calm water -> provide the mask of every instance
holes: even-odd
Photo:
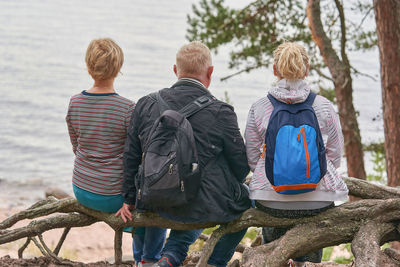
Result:
[[[90,87],[92,82],[85,69],[84,56],[87,46],[92,38],[111,37],[124,49],[125,61],[121,74],[116,81],[117,91],[122,95],[136,101],[140,97],[153,91],[170,85],[176,80],[172,70],[177,49],[185,42],[186,14],[190,13],[193,0],[158,1],[154,0],[87,1],[77,0],[64,1],[58,0],[0,0],[0,180],[0,195],[14,200],[34,199],[43,195],[41,188],[56,185],[71,193],[70,181],[72,172],[73,156],[64,119],[70,96]],[[274,81],[270,69],[259,70],[233,78],[225,82],[219,82],[220,78],[233,72],[228,69],[228,48],[224,47],[214,58],[215,71],[213,83],[210,89],[215,96],[220,97],[227,91],[238,115],[239,124],[243,132],[248,110],[253,102],[266,94],[269,84]],[[366,143],[383,139],[383,129],[381,117],[381,107],[380,84],[365,78],[354,78],[354,95],[356,108],[360,113],[359,120],[363,139]],[[379,74],[378,52],[374,51],[366,54],[351,54],[352,64],[373,76]],[[250,1],[230,0],[231,5],[240,7]]]

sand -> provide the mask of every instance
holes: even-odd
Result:
[[[114,231],[107,225],[105,223],[99,222],[86,227],[76,228],[72,228],[67,237],[60,252],[59,256],[63,258],[75,261],[78,260],[86,263],[91,262],[106,261],[113,262],[114,257],[113,241],[114,243]],[[18,250],[26,240],[22,239],[6,244],[0,245],[0,257],[8,255],[12,258],[18,258]],[[46,243],[50,248],[54,248],[57,244],[60,237],[64,229],[54,229],[44,233],[43,237]],[[123,233],[123,245],[122,247],[124,260],[133,260],[132,249],[132,236],[128,233]],[[30,258],[42,256],[39,250],[31,243],[25,251],[24,254],[24,258]],[[0,208],[0,222],[18,211],[16,208]],[[31,220],[25,220],[14,225],[11,229],[27,225]]]

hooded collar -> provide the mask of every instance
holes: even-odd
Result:
[[[310,88],[308,84],[303,80],[297,79],[299,80],[290,80],[282,79],[277,82],[275,86],[269,91],[269,95],[270,94],[278,100],[285,103],[290,104],[300,103],[304,102],[307,98],[310,92]]]

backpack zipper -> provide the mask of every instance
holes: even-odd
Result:
[[[300,134],[302,133],[304,148],[306,157],[307,165],[307,170],[306,177],[309,178],[310,176],[310,160],[308,148],[306,139],[304,127],[303,129],[302,127],[298,134],[298,141],[301,142],[300,139]]]
[[[173,166],[175,165],[171,164],[170,163],[168,172],[171,176],[173,172]],[[180,184],[180,188],[183,193],[184,191],[184,183],[181,179]]]
[[[160,171],[158,177],[159,175],[159,179],[155,180],[154,180],[147,185],[150,186],[151,186],[158,182],[162,177],[168,173],[170,175],[174,174],[173,173],[173,168],[174,164],[170,163],[170,162],[174,160],[176,158],[171,158],[168,162],[168,163],[164,165],[162,169]]]

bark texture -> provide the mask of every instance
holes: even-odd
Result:
[[[339,0],[335,0],[336,5],[338,10],[341,23],[341,60],[333,48],[332,43],[325,31],[321,19],[320,0],[308,0],[307,9],[307,15],[313,39],[320,51],[322,57],[331,74],[335,89],[339,113],[345,144],[345,154],[347,163],[348,175],[352,177],[357,177],[366,180],[366,175],[364,166],[363,153],[360,133],[358,125],[357,117],[353,103],[351,68],[346,52],[346,29],[343,9]]]
[[[395,225],[390,223],[379,223],[376,221],[372,221],[367,223],[361,227],[355,236],[352,243],[352,251],[355,256],[355,266],[383,266],[392,267],[398,266],[399,262],[390,259],[389,256],[380,250],[381,240],[387,235],[395,232]]]
[[[385,140],[385,151],[388,179],[388,186],[400,186],[400,178],[400,123],[400,1],[396,0],[374,0],[374,7],[377,29],[378,41],[380,57],[380,66],[382,93],[383,111]]]
[[[399,228],[400,214],[400,189],[376,185],[354,178],[344,178],[352,194],[361,198],[368,198],[355,202],[350,202],[326,211],[316,216],[297,219],[287,219],[273,217],[257,209],[249,209],[238,219],[227,224],[222,225],[211,234],[210,238],[202,237],[206,242],[201,253],[195,257],[186,266],[205,267],[213,249],[218,241],[224,234],[238,231],[251,226],[259,227],[264,226],[286,227],[291,229],[279,239],[267,244],[237,249],[243,251],[243,261],[232,263],[232,266],[276,267],[287,266],[288,259],[304,255],[318,249],[343,243],[352,242],[352,246],[356,259],[354,263],[356,267],[373,266],[399,266],[400,253],[392,249],[388,249],[382,252],[379,246],[384,242],[400,240]],[[73,199],[69,198],[59,200],[52,197],[37,203],[28,209],[13,215],[0,223],[0,245],[23,238],[28,239],[18,252],[19,257],[23,257],[23,252],[29,242],[33,242],[45,256],[51,257],[56,263],[73,266],[70,262],[60,259],[57,255],[70,228],[86,226],[98,221],[103,221],[115,230],[115,259],[117,264],[121,263],[121,228],[129,226],[155,226],[183,230],[203,228],[218,225],[218,221],[204,224],[185,224],[164,219],[153,213],[134,213],[134,219],[126,223],[112,214],[99,212],[86,208]],[[53,252],[49,249],[42,237],[42,233],[53,228],[65,228],[64,232],[59,243]],[[27,219],[35,219],[25,226],[9,230],[16,222]],[[323,264],[311,264],[308,266],[326,266]]]

